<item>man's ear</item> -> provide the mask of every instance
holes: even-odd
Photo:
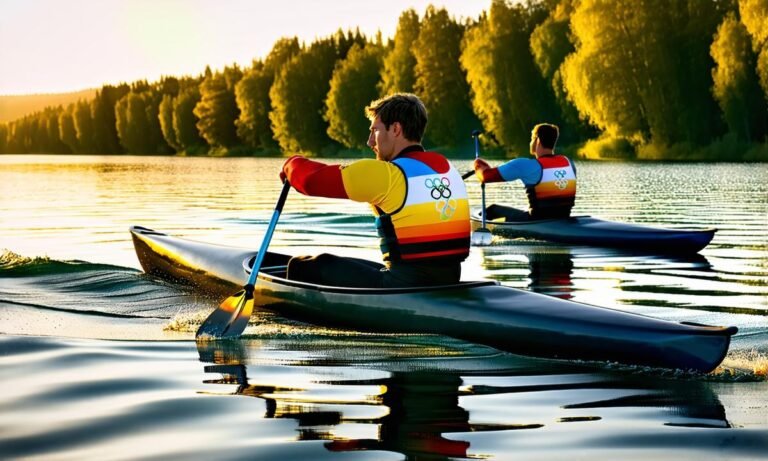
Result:
[[[397,137],[397,136],[401,136],[403,132],[402,127],[402,125],[398,122],[393,122],[391,126],[392,128],[392,134]]]

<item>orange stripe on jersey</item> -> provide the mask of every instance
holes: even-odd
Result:
[[[539,199],[543,199],[553,197],[571,196],[575,194],[576,184],[576,180],[568,180],[566,185],[562,188],[558,186],[555,182],[542,183],[536,186],[536,194]]]
[[[398,238],[412,238],[416,236],[420,236],[425,235],[425,228],[429,230],[428,234],[440,235],[445,234],[450,234],[466,232],[470,232],[470,223],[466,221],[449,221],[436,224],[420,225],[404,227],[396,229],[396,231]]]
[[[420,243],[432,241],[435,239],[431,236],[419,236],[421,237],[405,238],[399,237],[399,241],[403,244]],[[450,234],[440,234],[440,238],[449,240],[457,239],[466,238],[470,236],[470,231],[468,230],[465,232]]]
[[[469,252],[468,248],[466,249],[460,249],[439,251],[414,254],[405,254],[400,257],[404,260],[408,260],[430,258],[434,258],[446,256],[459,255],[466,254]]]

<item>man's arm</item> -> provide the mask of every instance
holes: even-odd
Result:
[[[286,178],[296,190],[305,195],[326,197],[333,198],[349,198],[345,190],[342,178],[340,165],[329,165],[315,161],[297,155],[288,159],[284,164],[280,176]]]
[[[504,181],[497,168],[491,167],[488,163],[478,157],[474,162],[474,167],[475,173],[481,183],[486,183],[499,182]]]
[[[370,159],[358,160],[345,167],[338,165],[330,165],[307,159],[301,156],[294,156],[286,161],[280,176],[286,178],[300,192],[306,195],[334,198],[343,198],[372,204],[388,212],[400,207],[405,196],[405,180],[401,171],[393,163]]]

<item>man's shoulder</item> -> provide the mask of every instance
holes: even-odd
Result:
[[[399,168],[391,162],[377,159],[359,159],[343,167],[343,175],[363,176],[387,174],[394,169],[399,171]]]
[[[443,174],[449,171],[451,164],[444,155],[434,151],[411,152],[406,156],[399,157],[394,160],[398,165],[409,168],[416,168],[421,169],[425,166],[432,172]]]
[[[505,163],[499,166],[498,170],[502,178],[506,181],[510,181],[520,179],[526,184],[536,181],[542,170],[541,164],[535,158],[516,158]]]
[[[510,168],[530,169],[531,168],[540,168],[541,166],[537,159],[533,158],[516,158],[506,162],[502,166]]]

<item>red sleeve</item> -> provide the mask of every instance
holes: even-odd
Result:
[[[482,171],[483,177],[483,183],[503,182],[504,180],[500,174],[498,168],[488,168]]]
[[[340,165],[327,165],[320,162],[310,160],[300,156],[295,156],[286,161],[283,167],[283,170],[288,180],[295,189],[301,193],[307,195],[334,198],[348,198],[347,194],[344,188]]]

